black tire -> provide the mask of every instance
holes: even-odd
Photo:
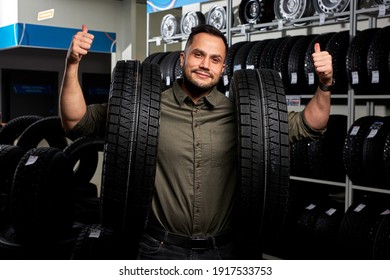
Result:
[[[314,229],[314,233],[313,238],[315,246],[311,250],[313,253],[313,259],[326,260],[338,259],[338,252],[337,239],[340,226],[342,220],[344,216],[344,203],[338,201],[334,199],[329,199],[323,206],[323,211],[321,211],[317,219]]]
[[[102,227],[111,228],[118,232],[127,234],[131,249],[127,250],[129,258],[135,258],[138,250],[138,244],[146,223],[154,192],[154,184],[156,164],[160,109],[161,87],[161,76],[159,66],[155,64],[143,63],[142,65],[137,61],[118,61],[113,73],[113,82],[108,105],[108,120],[106,128],[106,136],[104,152],[101,201],[102,209]]]
[[[340,115],[330,114],[327,129],[323,135],[319,140],[310,142],[308,148],[309,162],[309,166],[313,175],[313,178],[332,181],[345,182],[346,176],[345,170],[344,168],[342,155],[347,129],[347,115]]]
[[[30,244],[43,238],[47,241],[57,241],[68,235],[73,223],[73,199],[74,195],[73,182],[73,174],[72,167],[69,160],[66,156],[60,149],[51,147],[43,147],[30,149],[21,159],[16,169],[12,187],[11,198],[11,216],[16,235],[22,244]]]
[[[368,71],[367,59],[368,51],[371,41],[374,36],[381,28],[371,28],[359,32],[352,40],[348,49],[346,59],[348,80],[354,90],[354,94],[370,94],[370,87],[371,81],[369,80]]]
[[[232,77],[235,70],[234,67],[234,60],[236,55],[240,48],[246,44],[248,43],[245,41],[240,41],[242,42],[238,42],[229,47],[226,59],[225,75],[227,75],[228,80],[229,84]],[[228,85],[230,84],[224,85],[228,87],[230,86]]]
[[[344,216],[341,223],[338,236],[339,258],[349,260],[368,260],[373,259],[373,244],[375,239],[375,235],[385,212],[388,211],[388,204],[376,195],[372,195],[358,199],[349,207]]]
[[[5,124],[0,130],[0,144],[4,144],[13,145],[18,138],[23,132],[26,128],[35,122],[43,118],[43,117],[35,115],[28,115],[26,116],[16,117]]]
[[[164,90],[171,87],[173,83],[176,79],[175,70],[177,63],[180,57],[180,51],[176,51],[170,53],[163,58],[160,63],[159,63],[162,76],[162,83],[163,87],[162,90]]]
[[[242,45],[238,50],[234,58],[233,63],[233,67],[234,71],[237,70],[243,69],[247,69],[246,60],[247,60],[247,56],[251,48],[256,42],[246,42],[246,44]]]
[[[13,227],[11,226],[0,232],[0,260],[70,260],[72,251],[78,235],[81,229],[80,225],[74,224],[69,235],[58,241],[53,243],[51,242],[45,242],[44,237],[31,244],[24,244],[20,243]]]
[[[291,50],[293,46],[302,36],[289,36],[291,37],[287,37],[278,45],[274,55],[272,69],[276,70],[281,75],[286,95],[293,93],[290,86],[290,82],[288,70],[288,61]]]
[[[50,147],[55,147],[60,149],[64,149],[68,144],[67,140],[67,136],[62,126],[60,117],[56,116],[42,118],[35,122],[26,128],[21,135],[17,143],[17,145],[26,149],[27,150],[37,147],[42,140],[46,140]]]
[[[275,56],[276,52],[278,48],[288,37],[280,37],[282,38],[273,39],[267,43],[263,50],[262,51],[259,63],[259,68],[268,69],[273,69]]]
[[[124,257],[117,254],[122,251],[118,249],[120,245],[119,239],[117,239],[113,230],[104,228],[99,224],[85,224],[79,234],[72,253],[71,259],[76,260],[114,260],[123,259]]]
[[[390,215],[386,214],[383,217],[381,222],[376,233],[373,246],[373,259],[378,260],[390,260]]]
[[[363,165],[363,143],[369,129],[373,122],[378,121],[383,117],[375,116],[365,116],[356,120],[348,130],[345,140],[343,150],[343,162],[346,173],[353,184],[363,186],[368,185],[368,179],[365,173]]]
[[[310,144],[311,141],[306,139],[301,139],[290,144],[290,174],[294,176],[310,178],[313,178],[313,174],[311,171],[309,161],[308,152],[308,148]]]
[[[305,62],[306,51],[314,38],[317,36],[315,35],[308,35],[298,39],[292,47],[288,60],[288,69],[289,85],[288,90],[289,88],[289,94],[293,94],[298,95],[306,94],[310,92],[310,88],[306,81],[305,72],[305,66],[304,62]]]
[[[89,183],[93,177],[96,171],[98,164],[99,152],[103,152],[104,144],[104,139],[96,138],[81,137],[70,143],[63,151],[69,159],[73,167],[74,173],[74,178],[76,185],[83,185]]]
[[[0,147],[0,168],[1,172],[0,181],[0,230],[10,225],[10,213],[9,204],[11,189],[12,184],[15,171],[18,164],[25,152],[23,148],[17,146],[11,145],[2,144]]]
[[[260,259],[264,251],[274,250],[277,243],[281,228],[284,221],[288,191],[289,165],[287,109],[282,82],[278,73],[271,70],[257,69],[255,70],[242,70],[236,71],[233,77],[229,96],[234,100],[237,110],[238,128],[239,134],[238,143],[239,166],[238,170],[239,190],[238,215],[235,226],[239,229],[239,238],[247,241],[251,235],[251,248],[239,248],[239,255],[244,258],[253,259]]]
[[[364,140],[362,149],[363,151],[363,166],[365,173],[367,177],[367,184],[371,187],[380,187],[384,188],[389,189],[389,183],[390,183],[387,179],[386,171],[384,166],[383,157],[384,149],[386,138],[390,130],[390,116],[386,116],[388,117],[383,117],[379,120],[372,123],[367,132],[367,134]]]
[[[247,69],[255,69],[260,68],[259,66],[260,60],[262,53],[263,50],[268,43],[274,39],[266,39],[268,40],[256,41],[255,43],[251,49],[249,51],[247,55],[246,64]]]
[[[369,47],[367,56],[368,78],[370,82],[370,92],[373,94],[388,94],[388,90],[390,86],[389,75],[390,77],[389,62],[390,43],[388,39],[390,34],[390,26],[386,27],[382,28],[376,33],[372,39]],[[377,70],[377,76],[378,81],[375,81],[374,74]]]

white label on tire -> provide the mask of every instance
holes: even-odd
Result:
[[[351,131],[350,135],[354,136],[355,134],[356,136],[360,128],[360,126],[354,126]]]
[[[313,85],[314,83],[314,74],[315,73],[312,72],[308,73],[308,83],[309,85]]]
[[[99,229],[91,229],[89,236],[91,238],[99,238],[100,236],[101,230]]]
[[[378,133],[378,129],[371,129],[370,133],[368,134],[367,138],[374,138],[377,133]]]
[[[297,84],[297,73],[295,72],[293,73],[291,73],[291,84]]]
[[[224,85],[227,86],[229,82],[228,76],[226,75],[224,75],[223,78]]]
[[[375,70],[377,71],[372,71],[372,76],[371,83],[379,83],[379,71]]]
[[[352,84],[358,84],[359,82],[359,76],[357,71],[353,71],[352,74]]]
[[[366,205],[364,204],[359,204],[354,210],[354,212],[358,212],[358,213],[366,207]]]
[[[25,166],[32,165],[38,160],[38,156],[30,156],[27,161],[25,165]]]
[[[240,70],[241,68],[241,64],[236,64],[238,65],[234,65],[233,70],[234,71]]]
[[[308,210],[312,210],[316,208],[316,205],[315,204],[311,204],[307,206],[306,209]]]
[[[329,216],[331,216],[338,210],[334,208],[332,208],[328,209],[325,213]]]
[[[255,69],[255,66],[253,65],[248,65],[247,64],[246,69]]]
[[[387,209],[380,214],[381,215],[386,215],[390,214],[390,210],[388,209]]]
[[[382,5],[379,5],[379,8],[378,17],[381,17],[386,15],[386,6],[384,4],[380,4]]]

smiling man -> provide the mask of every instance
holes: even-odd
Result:
[[[234,103],[216,88],[224,71],[228,47],[225,35],[211,25],[200,25],[193,28],[180,59],[184,78],[175,80],[172,87],[161,93],[161,110],[155,184],[155,189],[149,221],[139,247],[139,259],[235,259],[232,223],[235,202],[237,158],[237,128]],[[74,36],[67,56],[65,73],[60,96],[61,121],[65,130],[74,134],[91,136],[104,135],[107,112],[107,104],[94,104],[86,106],[77,76],[80,59],[87,54],[94,39],[84,24],[82,29]],[[314,137],[325,129],[330,107],[330,89],[328,85],[332,83],[332,60],[330,54],[320,51],[318,44],[312,57],[322,85],[302,112],[293,112],[289,118],[290,129],[296,137]],[[239,244],[247,247],[251,244]]]

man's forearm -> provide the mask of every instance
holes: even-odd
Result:
[[[304,110],[304,116],[306,121],[314,130],[320,130],[325,129],[329,118],[331,101],[331,92],[327,91],[325,92],[318,88],[315,94],[306,106]]]
[[[83,94],[80,85],[78,77],[78,64],[68,64],[65,69],[64,77],[60,94],[60,113],[62,124],[65,130],[69,130],[73,128],[81,119],[84,115],[86,111],[86,106]]]

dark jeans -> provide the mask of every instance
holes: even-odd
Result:
[[[207,250],[196,250],[179,247],[171,244],[161,242],[148,235],[143,235],[141,242],[140,242],[138,259],[141,260],[225,260],[234,259],[233,249],[234,247],[233,242],[229,243],[224,246],[217,248],[217,247]]]

